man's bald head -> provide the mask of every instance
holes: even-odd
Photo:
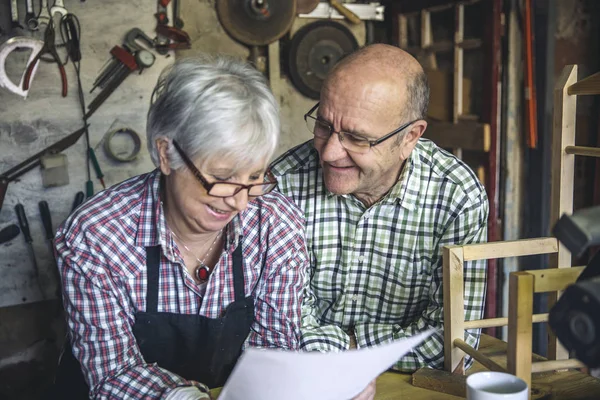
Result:
[[[342,80],[351,80],[357,84],[367,85],[378,82],[387,81],[399,88],[405,98],[403,104],[406,108],[403,117],[407,119],[424,119],[426,114],[429,101],[429,88],[426,75],[418,61],[408,53],[397,47],[384,44],[374,44],[362,48],[350,54],[338,62],[332,70],[323,84],[324,89],[331,84],[335,84]]]

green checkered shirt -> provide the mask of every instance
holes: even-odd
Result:
[[[487,235],[488,201],[484,188],[468,166],[430,141],[421,139],[410,156],[397,183],[379,202],[367,208],[352,195],[333,195],[325,187],[317,153],[311,141],[292,149],[273,163],[272,170],[279,182],[278,189],[296,202],[305,213],[308,251],[311,258],[311,293],[305,293],[302,324],[302,345],[305,350],[336,351],[349,349],[349,331],[354,330],[358,348],[412,336],[431,327],[443,328],[442,248],[446,245],[486,242]],[[486,265],[484,261],[465,263],[465,320],[482,319],[485,293]],[[402,371],[412,371],[425,366],[443,368],[443,331],[439,331],[396,363],[395,368]],[[471,330],[465,334],[465,341],[476,348],[479,340],[479,330]]]

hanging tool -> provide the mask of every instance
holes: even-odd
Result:
[[[142,143],[139,134],[130,128],[121,128],[108,132],[103,138],[105,153],[112,159],[119,162],[129,162],[135,160],[140,152]],[[133,143],[133,148],[130,152],[123,148],[128,146],[114,146],[112,143],[116,134],[122,136],[124,135],[129,137]]]
[[[166,54],[169,50],[186,49],[191,48],[191,39],[187,33],[180,29],[163,24],[159,24],[156,29],[157,34],[159,38],[164,38],[169,39],[165,42],[156,41],[155,46],[156,51],[160,54]]]
[[[20,232],[20,230],[18,226],[14,224],[11,224],[1,230],[0,231],[0,244],[2,244],[10,241],[16,237]]]
[[[347,19],[353,24],[360,24],[361,22],[360,18],[353,12],[338,1],[336,0],[329,0],[330,4],[334,8]]]
[[[534,76],[535,63],[534,59],[533,38],[532,20],[533,16],[532,11],[532,0],[525,0],[524,9],[524,32],[523,30],[525,44],[524,48],[525,52],[525,70],[524,95],[526,106],[526,120],[528,129],[527,144],[529,148],[533,149],[537,148],[537,100]]]
[[[56,14],[58,14],[62,17],[68,14],[68,10],[65,8],[63,0],[55,0],[54,4],[50,9],[50,13],[52,17]]]
[[[321,0],[297,0],[297,6],[296,13],[299,14],[307,14],[311,12],[319,5],[320,1]]]
[[[47,53],[50,53],[58,66],[61,77],[62,85],[62,96],[66,98],[67,92],[67,79],[65,70],[60,58],[56,50],[55,43],[55,31],[53,21],[50,20],[44,34],[44,44],[41,50],[37,54],[29,65],[26,71],[23,83],[23,89],[28,90],[29,88],[32,72],[36,66],[41,56]]]
[[[42,298],[45,298],[44,291],[43,291],[39,276],[39,270],[32,242],[32,238],[30,232],[28,223],[24,209],[22,204],[18,203],[15,207],[15,212],[16,212],[20,228],[23,233],[24,237],[29,249],[31,258],[33,262],[35,276]]]
[[[173,0],[172,11],[173,9],[173,26],[178,29],[182,29],[184,25],[183,21],[180,17],[180,0]]]
[[[60,152],[68,148],[76,142],[83,135],[85,128],[81,128],[64,138],[27,159],[16,166],[1,174],[0,175],[0,208],[1,210],[7,189],[9,183],[16,180],[25,173],[40,165],[40,159],[44,154]]]
[[[0,46],[0,87],[4,88],[24,98],[27,98],[28,90],[23,90],[24,79],[26,71],[24,70],[18,85],[17,85],[11,81],[6,72],[5,64],[8,57],[12,52],[18,49],[32,49],[27,64],[28,66],[35,57],[35,55],[44,47],[44,42],[40,40],[20,36],[18,37],[12,37]],[[30,80],[32,80],[36,73],[38,65],[38,63],[36,63],[31,72]]]
[[[338,61],[342,57],[358,48],[358,43],[355,37],[347,27],[337,22],[326,20],[321,20],[304,26],[295,33],[290,42],[288,54],[289,75],[294,86],[304,95],[313,99],[319,99],[321,86],[328,73]]]
[[[48,4],[48,0],[41,0],[41,6],[40,11],[36,18],[37,20],[37,26],[39,27],[43,25],[49,25],[52,18],[49,12]]]
[[[84,193],[81,191],[80,191],[76,193],[71,209],[71,213],[74,211],[82,204],[85,197]]]
[[[88,152],[89,158],[92,164],[96,174],[97,179],[101,182],[103,189],[106,189],[105,183],[103,179],[104,176],[98,163],[94,150],[90,147],[88,147]],[[91,180],[86,181],[86,195],[89,199],[94,193],[93,184]]]
[[[153,65],[154,61],[154,55],[146,50],[136,51],[134,55],[122,47],[118,46],[114,46],[110,52],[113,58],[100,74],[94,83],[92,90],[99,86],[103,89],[88,106],[88,111],[84,118],[87,120],[125,79],[134,71],[139,69],[140,71]]]
[[[296,1],[266,0],[216,0],[216,6],[218,17],[225,31],[232,37],[242,43],[253,46],[259,46],[266,45],[277,40],[290,30],[296,14]]]
[[[19,21],[17,0],[11,0],[10,6],[11,8],[11,19],[12,27],[13,29],[18,28],[23,28]]]
[[[35,15],[33,3],[33,0],[26,0],[26,9],[25,22],[29,30],[34,31],[35,31],[39,29],[38,21]]]
[[[56,295],[60,300],[61,286],[61,280],[56,259],[54,255],[54,247],[53,243],[54,235],[54,229],[53,231],[51,216],[48,204],[45,200],[38,202],[39,210],[47,241],[48,241],[53,262],[53,274],[55,279],[57,283],[57,288]]]

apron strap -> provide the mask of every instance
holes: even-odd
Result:
[[[233,271],[234,285],[235,301],[243,301],[245,298],[245,285],[243,268],[242,251],[242,238],[240,237],[238,245],[234,251],[232,256],[233,262]]]
[[[160,246],[153,246],[151,247],[146,247],[147,280],[146,305],[146,312],[158,312],[158,295],[160,260]]]

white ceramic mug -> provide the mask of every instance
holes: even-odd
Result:
[[[486,372],[474,373],[468,377],[466,381],[467,391],[467,400],[528,400],[529,392],[526,382],[515,376],[507,373],[497,372]]]

